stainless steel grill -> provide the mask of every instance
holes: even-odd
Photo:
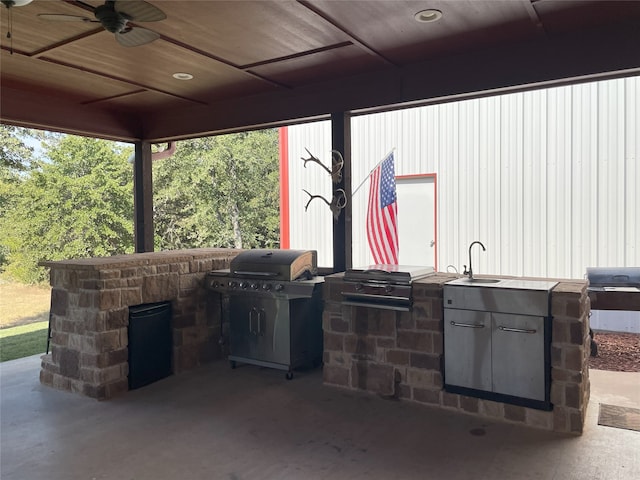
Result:
[[[322,284],[325,280],[317,275],[317,252],[310,250],[271,250],[258,249],[242,252],[232,260],[229,269],[212,271],[207,276],[207,286],[209,290],[222,296],[223,312],[223,324],[227,322],[231,365],[234,369],[237,362],[257,365],[286,371],[286,377],[291,380],[293,369],[303,366],[320,364],[322,356]]]
[[[640,267],[591,267],[587,269],[587,277],[589,281],[589,285],[588,289],[591,291],[605,291],[628,292],[640,292]]]
[[[366,267],[347,270],[344,275],[343,291],[341,292],[343,297],[343,304],[401,311],[410,311],[412,303],[412,282],[435,273],[434,267],[419,266],[376,264]]]

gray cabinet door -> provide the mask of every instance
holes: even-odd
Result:
[[[491,361],[491,313],[485,312],[451,309],[445,309],[444,341],[445,345],[445,384],[489,391],[492,386]]]
[[[286,300],[268,298],[254,299],[250,301],[245,297],[239,296],[231,296],[230,303],[230,349],[233,356],[245,359],[276,363],[286,365],[290,365],[290,345],[289,306]]]
[[[492,391],[503,394],[545,401],[544,348],[544,318],[532,316],[492,313],[492,364],[493,382]]]

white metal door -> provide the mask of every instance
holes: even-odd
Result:
[[[420,265],[437,267],[436,231],[435,194],[436,187],[434,175],[396,176],[396,187],[398,207],[399,265]]]

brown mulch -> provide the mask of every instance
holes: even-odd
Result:
[[[589,364],[590,368],[601,370],[629,372],[640,372],[640,334],[630,333],[604,332],[594,332],[594,339],[597,345],[597,357],[589,357]]]

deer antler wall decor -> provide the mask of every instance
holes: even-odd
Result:
[[[344,165],[344,161],[342,156],[338,150],[332,150],[332,168],[330,169],[326,166],[306,148],[305,149],[309,155],[309,158],[300,157],[304,164],[305,169],[308,161],[319,164],[325,171],[330,174],[333,183],[339,183],[342,178],[342,170]]]
[[[324,201],[329,207],[332,213],[335,221],[339,217],[341,210],[345,208],[346,204],[346,192],[342,189],[338,189],[333,196],[331,201],[329,201],[321,195],[313,195],[309,192],[307,190],[303,189],[304,192],[308,194],[310,198],[305,206],[305,211],[307,211],[308,207],[312,200],[318,198]]]

